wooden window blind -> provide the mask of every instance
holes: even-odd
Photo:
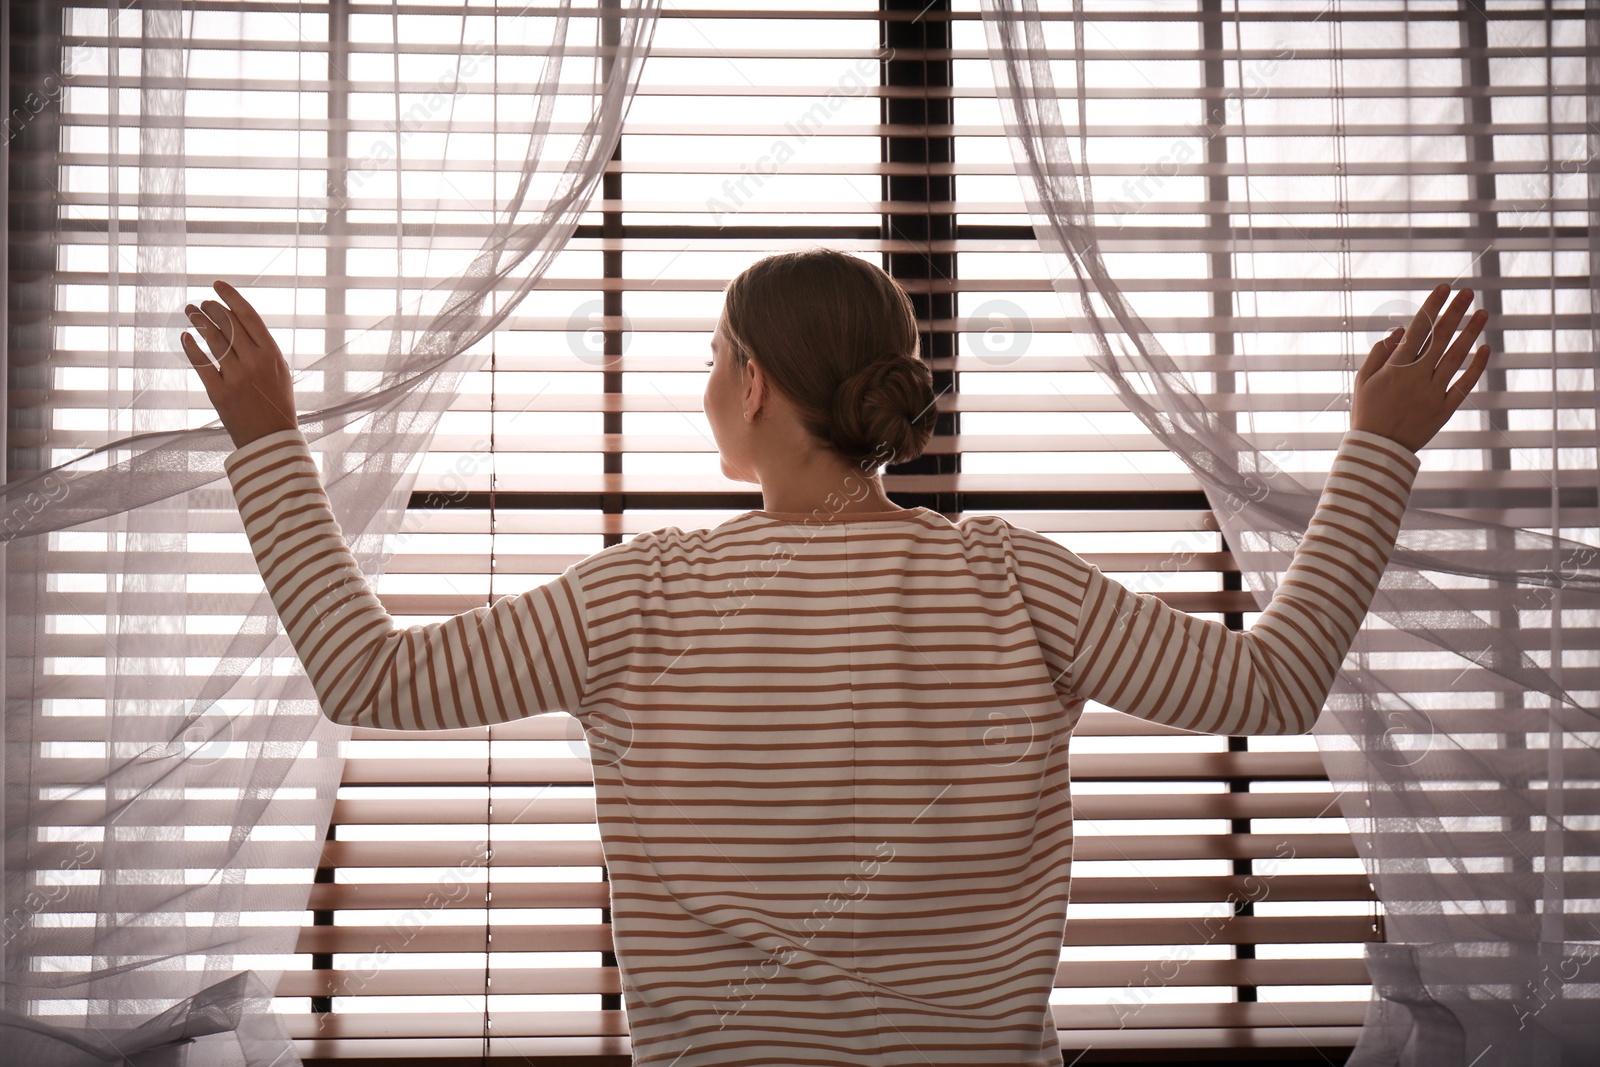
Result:
[[[698,411],[702,354],[727,278],[769,251],[824,242],[876,259],[913,294],[941,398],[939,436],[923,459],[888,470],[885,485],[898,501],[960,515],[992,512],[1056,536],[1130,584],[1242,627],[1256,605],[1234,573],[1197,484],[1117,402],[1083,358],[1063,354],[1069,327],[1020,204],[975,5],[956,13],[939,3],[804,12],[666,11],[597,209],[575,237],[543,315],[524,304],[518,322],[537,339],[508,354],[518,327],[506,332],[495,370],[467,386],[437,440],[415,502],[420,524],[391,561],[379,589],[392,610],[428,620],[550,579],[575,556],[661,525],[712,525],[760,500],[718,476],[708,429]],[[1378,937],[1372,896],[1309,739],[1248,740],[1185,735],[1102,710],[1084,716],[1074,771],[1080,820],[1072,907],[1054,1001],[1066,1044],[1135,1048],[1233,1044],[1244,1029],[1266,1044],[1348,1046],[1368,993],[1358,943]],[[450,738],[358,733],[327,854],[332,880],[316,886],[303,950],[324,966],[286,976],[280,995],[320,997],[332,1020],[291,1016],[316,1056],[407,1048],[445,1055],[476,1051],[484,1013],[482,896],[427,909],[478,841],[492,840],[492,868],[466,877],[492,880],[489,1010],[500,1054],[552,1055],[619,1050],[625,1024],[605,931],[607,898],[581,742],[572,719],[545,715],[494,730],[492,767],[481,730]],[[498,419],[492,459],[470,453],[489,409],[517,408],[543,387],[529,412]],[[1162,237],[1133,232],[1112,251],[1152,261]],[[1172,290],[1206,287],[1206,258],[1187,255]],[[484,780],[492,769],[495,823],[484,830]],[[1211,326],[1196,321],[1183,327],[1201,341]],[[1139,274],[1174,270],[1157,259]]]
[[[1074,325],[1039,254],[1004,137],[977,2],[883,0],[792,11],[734,4],[665,7],[620,144],[589,213],[542,283],[491,339],[440,425],[377,589],[400,624],[432,621],[547,582],[575,559],[662,525],[709,526],[761,502],[752,488],[723,480],[700,404],[706,347],[726,281],[758,257],[823,243],[878,261],[912,294],[940,398],[938,434],[924,458],[888,469],[884,484],[897,503],[961,515],[993,513],[1055,537],[1125,584],[1242,629],[1256,613],[1196,480],[1126,411],[1070,340]],[[1413,245],[1466,267],[1499,216],[1542,196],[1541,225],[1520,227],[1474,260],[1484,305],[1501,322],[1585,236],[1560,213],[1583,208],[1576,190],[1496,191],[1495,176],[1535,180],[1490,125],[1487,65],[1508,49],[1549,51],[1552,84],[1501,88],[1507,113],[1544,133],[1577,138],[1582,122],[1581,8],[1549,16],[1411,4],[1426,40],[1406,39],[1373,13],[1195,0],[1163,5],[1093,4],[1085,70],[1093,187],[1108,265],[1180,365],[1284,465],[1319,485],[1344,425],[1297,371],[1288,335],[1310,333],[1363,354],[1394,311],[1374,294],[1411,287],[1398,268],[1343,305],[1321,259],[1348,251],[1349,232],[1325,237],[1335,207],[1371,213],[1366,248],[1393,247],[1385,211],[1438,219]],[[544,715],[485,730],[409,735],[357,730],[296,955],[277,990],[281,1012],[307,1058],[477,1059],[489,1014],[495,1056],[626,1062],[626,1027],[608,933],[608,900],[583,737],[570,716]],[[1382,939],[1382,918],[1311,739],[1185,735],[1090,705],[1074,740],[1078,835],[1071,907],[1053,1004],[1068,1049],[1349,1048],[1369,995],[1360,943]],[[420,93],[457,64],[455,36],[441,44],[434,5],[305,0],[288,27],[254,5],[200,4],[262,16],[254,61],[293,53],[299,63],[251,67],[251,91],[314,68],[353,121],[345,144],[321,124],[302,133],[347,181],[370,157],[383,125],[364,112],[363,93],[388,92],[390,11],[399,10],[407,80]],[[337,313],[341,301],[391,287],[397,265],[374,248],[337,256],[303,240],[293,266],[238,247],[217,213],[283,210],[240,141],[238,175],[259,193],[189,185],[196,271],[239,255]],[[55,213],[117,211],[117,187],[105,168],[108,74],[85,72],[62,99]],[[1372,83],[1340,89],[1363,110],[1336,133],[1252,111],[1250,170],[1210,115],[1256,98],[1327,98],[1314,66],[1331,56],[1319,19],[1375,65]],[[1551,385],[1508,394],[1518,355],[1487,335],[1499,358],[1487,376],[1483,417],[1447,428],[1438,447],[1490,457],[1513,489],[1538,490],[1538,472],[1513,469],[1516,450],[1548,448],[1558,432],[1509,419]],[[74,337],[118,327],[104,269],[68,229],[53,262],[55,323]],[[460,48],[492,64],[495,25],[519,18],[516,5],[477,4]],[[104,7],[63,7],[62,49],[106,49]],[[1399,163],[1380,154],[1385,137],[1418,136],[1440,125],[1446,164]],[[64,345],[52,376],[94,365],[93,343]],[[1232,293],[1243,269],[1275,301],[1245,304]],[[280,93],[281,120],[333,105]],[[70,381],[60,379],[49,417],[73,419]],[[1061,50],[1057,81],[1070,94],[1071,51]],[[1056,33],[1071,5],[1041,4]],[[442,129],[443,115],[420,114],[416,130]],[[1241,358],[1259,388],[1242,392]],[[329,172],[296,176],[324,190]],[[1412,199],[1394,208],[1397,175]],[[1233,253],[1248,226],[1249,259]]]

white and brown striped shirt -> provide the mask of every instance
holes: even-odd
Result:
[[[1306,537],[1270,604],[1242,634],[1129,590],[1051,539],[989,515],[952,522],[927,508],[835,518],[752,511],[710,529],[658,529],[587,557],[544,586],[436,624],[397,629],[348,553],[300,431],[281,431],[235,450],[226,468],[267,587],[328,716],[341,723],[409,729],[482,725],[560,709],[581,719],[590,743],[602,841],[612,886],[613,934],[637,1065],[1015,1064],[1059,1067],[1061,1058],[1049,1000],[1063,940],[1073,837],[1068,770],[1068,738],[1087,700],[1177,727],[1223,735],[1309,731],[1387,564],[1420,460],[1402,445],[1365,431],[1345,434]]]

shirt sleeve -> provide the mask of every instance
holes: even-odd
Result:
[[[582,588],[575,567],[542,586],[436,623],[399,629],[377,598],[344,540],[303,433],[294,428],[267,435],[233,451],[224,462],[243,524],[270,596],[328,718],[343,724],[413,730],[485,725],[555,710],[572,711],[582,700],[588,660]]]
[[[1408,448],[1379,434],[1351,430],[1343,438],[1309,526],[1271,600],[1247,632],[1231,630],[1218,620],[1202,620],[1167,605],[1155,595],[1133,592],[1048,537],[1013,526],[1012,539],[1022,594],[1058,690],[1152,721],[1190,731],[1230,735],[1304,733],[1313,727],[1390,558],[1420,461]]]

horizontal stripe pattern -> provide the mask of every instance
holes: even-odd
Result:
[[[1349,431],[1341,442],[1308,529],[1272,599],[1247,632],[1230,631],[1218,620],[1202,620],[1171,608],[1154,595],[1131,591],[1040,534],[1012,527],[1009,534],[1024,576],[1029,614],[1064,701],[1078,697],[1179,729],[1231,735],[1303,733],[1311,729],[1362,621],[1393,549],[1421,458],[1398,443],[1367,431]]]
[[[1311,727],[1391,553],[1419,459],[1391,440],[1354,430],[1343,438],[1311,525],[1273,601],[1248,633],[1186,615],[1118,583],[1052,539],[987,515],[952,522],[925,508],[832,521],[749,511],[711,529],[651,531],[586,558],[543,587],[439,624],[396,631],[344,547],[302,436],[289,430],[238,449],[227,466],[263,575],[330,718],[406,728],[496,722],[543,711],[568,710],[584,724],[594,770],[597,814],[611,886],[613,930],[635,1060],[641,1065],[1060,1064],[1049,1000],[1064,937],[1073,836],[1067,742],[1088,699],[1182,729],[1227,733],[1303,732]]]
[[[580,587],[574,580],[552,583],[456,616],[440,624],[399,629],[373,591],[344,540],[304,435],[296,428],[264,436],[231,453],[224,462],[245,530],[270,595],[327,717],[345,725],[412,730],[483,725],[576,706],[581,700],[585,650]]]

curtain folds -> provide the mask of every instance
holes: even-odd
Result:
[[[346,731],[323,718],[258,578],[221,466],[232,445],[210,413],[176,342],[184,306],[221,275],[255,298],[245,272],[206,273],[196,244],[230,247],[211,198],[187,191],[202,157],[221,154],[210,128],[249,130],[248,92],[232,97],[240,112],[218,116],[215,91],[197,101],[189,80],[227,56],[241,79],[260,54],[258,12],[202,12],[175,0],[105,10],[32,2],[22,22],[63,46],[38,82],[105,88],[103,143],[122,149],[101,217],[58,192],[45,197],[49,227],[94,230],[106,244],[114,325],[103,353],[59,352],[54,279],[42,283],[44,327],[33,350],[7,332],[11,379],[37,385],[37,417],[8,424],[9,481],[0,490],[0,545],[5,565],[4,938],[0,942],[0,1045],[33,1066],[98,1062],[282,1065],[299,1061],[271,1010],[271,992],[296,942],[339,782]],[[336,3],[325,22],[293,28],[302,41],[328,31],[326,71],[300,74],[303,106],[328,106],[325,147],[297,140],[316,195],[293,192],[292,229],[242,222],[238,248],[283,246],[295,312],[274,318],[272,300],[258,301],[296,370],[301,427],[316,448],[335,514],[364,571],[379,574],[409,498],[418,463],[463,377],[488,359],[485,340],[528,295],[573,233],[615,148],[657,22],[657,0],[603,0],[596,10],[563,3],[520,18],[453,15],[434,61],[450,65],[431,102],[416,110],[415,34],[393,13],[380,161],[358,175],[352,166],[351,49]],[[389,312],[347,282],[345,264],[376,244],[404,266],[462,256],[460,277],[428,290],[397,276]],[[481,134],[488,111],[456,103],[470,93],[511,96],[515,105],[492,107],[497,170],[465,207],[447,175],[451,138]],[[104,412],[99,427],[78,430],[59,414],[68,405]],[[42,183],[61,186],[50,142],[34,152]],[[306,362],[300,331],[326,328],[326,354]],[[438,226],[441,215],[469,210],[482,227]],[[304,311],[300,290],[321,291],[321,315]],[[374,99],[368,39],[362,100]]]
[[[1295,46],[1329,54],[1280,71],[1287,91],[1277,100],[1271,87],[1223,92],[1240,113],[1220,128],[1194,127],[1224,147],[1176,157],[1232,165],[1229,199],[1248,202],[1213,225],[1236,277],[1212,315],[1250,323],[1247,311],[1277,304],[1348,316],[1350,293],[1386,295],[1396,274],[1416,298],[1388,326],[1404,323],[1437,281],[1473,288],[1492,312],[1543,311],[1532,328],[1513,336],[1515,365],[1551,368],[1543,394],[1509,395],[1518,378],[1495,369],[1507,346],[1495,342],[1488,371],[1450,426],[1498,428],[1496,409],[1528,410],[1568,440],[1546,452],[1489,446],[1469,468],[1437,462],[1430,445],[1391,562],[1314,734],[1329,777],[1384,910],[1384,940],[1367,946],[1373,996],[1352,1065],[1592,1064],[1600,1054],[1600,955],[1597,719],[1592,667],[1600,600],[1600,548],[1559,534],[1595,525],[1595,294],[1600,262],[1591,252],[1598,193],[1593,126],[1587,132],[1587,258],[1575,286],[1556,251],[1555,174],[1572,168],[1552,137],[1534,141],[1550,185],[1523,195],[1542,198],[1552,241],[1544,274],[1502,285],[1491,249],[1505,234],[1493,211],[1471,214],[1470,252],[1406,256],[1414,234],[1394,232],[1385,251],[1370,241],[1372,199],[1387,198],[1402,215],[1436,161],[1484,175],[1447,149],[1428,155],[1438,132],[1424,116],[1360,159],[1392,160],[1392,184],[1360,206],[1343,199],[1294,221],[1307,246],[1337,251],[1337,269],[1309,279],[1255,251],[1254,226],[1284,226],[1286,208],[1247,201],[1285,156],[1256,125],[1328,129],[1307,159],[1345,159],[1346,85],[1372,85],[1375,76],[1342,52],[1342,6],[1335,1],[1314,17],[1270,27]],[[1276,406],[1249,374],[1248,346],[1219,348],[1213,384],[1199,385],[1174,362],[1105,267],[1087,130],[1108,120],[1085,86],[1086,51],[1109,43],[1077,0],[1049,33],[1034,0],[982,0],[982,13],[1001,111],[1028,209],[1057,291],[1094,368],[1142,423],[1196,475],[1256,601],[1265,607],[1313,513],[1321,481],[1279,469],[1284,434],[1244,434],[1235,412],[1348,409],[1338,396]],[[1494,61],[1495,85],[1552,85],[1539,23],[1518,12],[1501,25],[1477,3],[1414,27],[1404,5],[1383,14],[1400,45],[1508,46]],[[1481,517],[1526,502],[1506,479],[1509,453],[1550,484],[1535,521],[1511,527]],[[1594,116],[1597,102],[1596,16],[1592,5],[1576,44],[1587,44],[1587,94],[1575,106],[1551,88],[1547,121]],[[1308,371],[1342,372],[1346,397],[1371,336],[1341,356],[1287,343]],[[1263,48],[1270,37],[1239,42],[1238,6],[1202,5],[1238,49]],[[1467,118],[1488,124],[1487,78],[1465,91]],[[1076,85],[1059,98],[1073,113],[1064,124],[1047,43]],[[1581,341],[1556,331],[1555,314],[1580,305]],[[1451,492],[1429,493],[1430,469],[1447,471]],[[1401,226],[1428,226],[1418,202]],[[1587,374],[1553,373],[1574,363]]]

